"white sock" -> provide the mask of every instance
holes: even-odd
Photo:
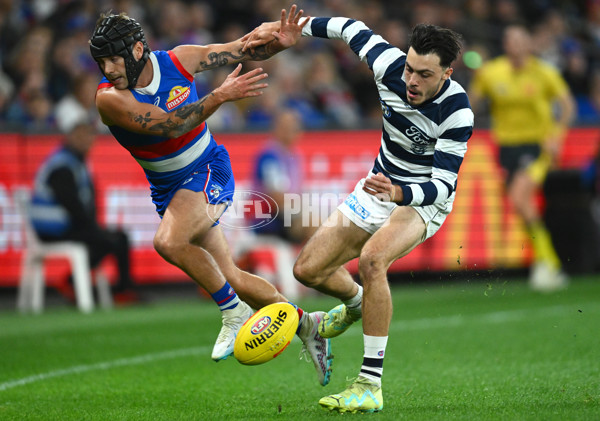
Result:
[[[363,292],[363,287],[360,285],[358,285],[358,291],[356,295],[352,298],[348,300],[343,301],[343,302],[348,308],[353,310],[361,308]]]
[[[363,363],[360,371],[360,375],[370,380],[379,386],[381,386],[381,380],[383,369],[383,361],[388,338],[388,336],[374,336],[364,335],[364,352]]]

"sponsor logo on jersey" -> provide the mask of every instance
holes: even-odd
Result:
[[[189,96],[191,91],[189,87],[175,86],[177,87],[172,88],[169,94],[166,104],[167,109],[170,111],[185,101]]]
[[[370,212],[365,209],[358,201],[358,200],[354,194],[350,194],[345,200],[345,204],[364,220],[370,216]]]
[[[411,151],[418,155],[423,155],[426,151],[429,143],[428,136],[425,134],[415,126],[412,126],[405,130],[405,135],[412,141],[411,146]]]

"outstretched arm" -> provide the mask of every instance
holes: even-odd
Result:
[[[303,15],[303,10],[296,12],[296,4],[290,8],[289,16],[284,8],[281,12],[281,17],[279,21],[264,23],[240,39],[244,43],[243,52],[252,52],[264,49],[266,53],[270,54],[269,57],[294,45],[300,37],[305,26],[309,21],[309,17],[305,18],[300,24],[300,21]]]
[[[266,39],[250,48],[246,48],[246,42],[248,38],[254,31],[235,41],[224,44],[211,44],[206,46],[190,45],[177,46],[173,51],[185,69],[192,74],[219,67],[251,60],[256,61],[266,60],[281,51],[295,44],[301,35],[305,22],[301,25],[299,22],[303,14],[302,10],[296,12],[296,5],[292,5],[288,16],[285,9],[282,10],[281,19],[276,26],[271,26],[270,39]]]
[[[115,125],[132,132],[174,138],[183,135],[201,124],[220,107],[223,103],[260,95],[267,84],[262,82],[268,75],[259,68],[240,76],[241,64],[239,64],[220,86],[204,97],[195,102],[177,109],[171,112],[166,112],[159,107],[150,104],[139,102],[135,99],[129,90],[118,90],[113,87],[100,89],[97,93],[96,104],[103,121],[108,126]]]

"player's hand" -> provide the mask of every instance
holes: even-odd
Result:
[[[364,191],[376,197],[381,201],[386,202],[398,202],[402,201],[402,190],[393,184],[390,179],[381,173],[379,173],[366,178],[363,188]]]
[[[281,10],[280,28],[278,32],[273,32],[272,35],[278,42],[283,50],[296,44],[297,40],[301,37],[302,30],[309,20],[308,16],[300,24],[300,20],[305,12],[301,9],[296,13],[297,6],[294,4],[290,9],[290,14],[286,17],[286,9]]]
[[[253,50],[258,47],[272,42],[276,42],[274,46],[277,51],[283,50],[295,45],[298,40],[301,36],[302,30],[308,22],[308,17],[304,19],[302,23],[299,22],[303,15],[303,10],[297,11],[297,7],[295,4],[291,6],[289,16],[284,8],[281,12],[281,18],[279,22],[272,22],[264,23],[248,34],[241,38],[244,43],[243,52],[248,49]]]
[[[267,22],[263,23],[249,33],[243,36],[241,40],[244,44],[242,51],[244,52],[248,50],[254,51],[255,48],[268,44],[269,42],[273,42],[274,38],[273,33],[279,31],[281,26],[281,21],[275,22]]]
[[[266,88],[269,84],[260,82],[269,76],[261,67],[244,74],[240,75],[242,65],[238,64],[234,70],[230,73],[222,84],[212,92],[213,94],[219,97],[222,102],[233,101],[249,97],[252,97],[262,95],[262,89]]]

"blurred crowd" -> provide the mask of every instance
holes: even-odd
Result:
[[[0,0],[0,131],[16,130],[31,133],[68,131],[83,113],[97,118],[94,102],[95,90],[101,75],[89,52],[88,41],[100,12],[125,12],[143,25],[151,49],[169,49],[181,44],[223,43],[237,39],[264,21],[278,20],[281,10],[293,4],[288,0],[112,0]],[[576,124],[585,125],[600,122],[600,0],[534,0],[525,2],[514,0],[429,0],[408,2],[341,0],[308,0],[296,3],[310,16],[346,16],[361,20],[392,44],[405,50],[409,31],[415,23],[426,22],[455,29],[464,36],[465,48],[452,76],[466,87],[475,71],[483,62],[501,53],[501,33],[506,25],[517,22],[526,24],[532,30],[538,55],[559,69],[568,82],[577,101],[578,111]],[[381,127],[381,112],[371,73],[365,64],[360,63],[345,44],[310,38],[301,41],[299,45],[266,62],[245,64],[245,70],[261,65],[269,74],[269,87],[261,97],[224,105],[209,121],[214,131],[264,130],[270,127],[275,111],[282,106],[293,108],[301,115],[305,129]],[[231,67],[196,74],[198,93],[204,95],[222,83]]]

